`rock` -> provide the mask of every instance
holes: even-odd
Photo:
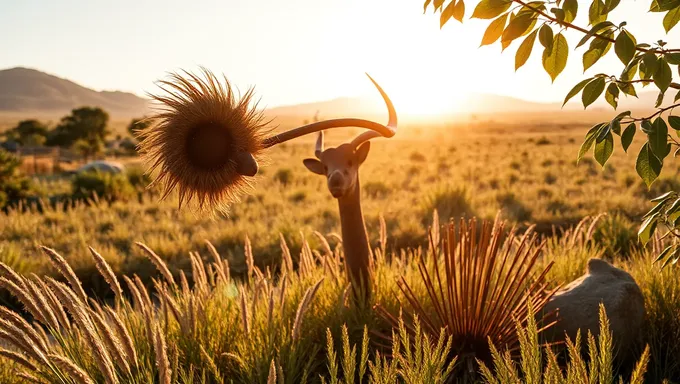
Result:
[[[565,340],[565,333],[574,341],[579,328],[583,343],[589,330],[596,338],[599,334],[599,303],[604,304],[613,337],[615,352],[626,355],[630,348],[637,341],[645,316],[644,298],[639,287],[630,274],[601,259],[589,259],[586,274],[572,282],[556,293],[545,307],[546,312],[557,310],[556,317],[557,323],[544,333],[549,342]]]

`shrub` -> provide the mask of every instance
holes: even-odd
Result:
[[[20,170],[21,160],[17,157],[4,150],[0,149],[0,209],[4,208],[9,205],[28,198],[32,194],[34,187],[30,179],[22,174]]]
[[[467,188],[463,187],[453,187],[449,185],[441,188],[430,194],[425,200],[423,204],[422,213],[423,220],[426,224],[435,209],[444,222],[450,218],[467,217],[473,216],[474,212],[470,201],[470,197]]]
[[[424,162],[428,159],[423,154],[417,151],[413,151],[410,155],[409,158],[411,161],[416,162]]]
[[[126,200],[130,198],[134,195],[134,190],[125,174],[115,174],[95,171],[77,174],[72,181],[72,197],[77,200],[85,200],[95,197],[99,199],[104,199],[108,201]]]
[[[532,214],[531,210],[524,205],[515,195],[514,193],[504,193],[496,196],[496,202],[500,205],[501,209],[506,217],[513,221],[522,222],[527,221],[531,219]]]
[[[373,198],[382,198],[387,196],[391,193],[391,189],[387,185],[387,184],[381,181],[370,181],[361,186],[366,195]]]
[[[152,181],[149,175],[145,173],[144,169],[140,167],[129,167],[126,171],[126,175],[129,183],[134,189],[140,192],[145,191],[151,182]]]
[[[637,237],[637,231],[633,223],[620,213],[615,213],[602,218],[599,222],[593,234],[593,241],[605,251],[605,255],[613,259],[620,257],[627,258],[632,252],[640,250],[641,246]]]
[[[287,168],[280,168],[274,175],[274,180],[285,186],[292,182],[293,177],[293,173],[291,169]]]

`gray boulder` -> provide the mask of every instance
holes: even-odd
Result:
[[[603,302],[610,325],[610,329],[613,335],[615,351],[621,355],[626,355],[632,345],[637,341],[645,316],[644,298],[639,287],[630,274],[601,259],[589,259],[586,274],[567,285],[557,293],[545,307],[546,312],[556,310],[556,317],[557,323],[544,334],[551,341],[558,341],[565,340],[565,334],[574,340],[579,329],[581,330],[582,343],[589,330],[596,338],[599,334],[599,305]]]

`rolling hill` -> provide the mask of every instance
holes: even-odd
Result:
[[[0,71],[0,115],[10,121],[26,118],[59,117],[80,106],[98,106],[108,111],[114,120],[123,120],[144,115],[149,112],[149,101],[131,93],[116,91],[96,91],[82,86],[72,81],[33,69],[18,67]],[[467,96],[465,100],[452,107],[452,112],[438,116],[432,116],[433,120],[454,120],[474,116],[492,116],[499,118],[511,115],[522,119],[524,115],[537,117],[541,120],[553,120],[560,114],[571,119],[590,120],[600,115],[605,117],[613,111],[601,100],[584,112],[580,104],[580,97],[576,97],[562,109],[560,103],[548,103],[532,102],[507,96],[481,93],[474,93]],[[385,117],[385,107],[379,97],[366,99],[350,97],[344,97],[331,100],[270,108],[266,112],[267,117],[274,117],[280,121],[288,121],[292,124],[299,124],[306,120],[311,120],[318,111],[320,119],[344,116],[371,118]],[[640,92],[640,98],[621,98],[619,110],[630,109],[638,113],[648,112],[656,99],[656,91]],[[667,92],[666,101],[671,102],[674,93]],[[408,114],[400,113],[400,119],[410,120]]]
[[[71,109],[83,106],[97,106],[102,108],[117,117],[130,117],[143,115],[147,111],[148,101],[131,93],[103,91],[99,92],[89,89],[69,80],[32,69],[18,67],[0,71],[0,112],[19,114],[62,115],[68,113]]]

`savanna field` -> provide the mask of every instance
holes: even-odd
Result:
[[[360,168],[362,206],[371,245],[374,275],[374,294],[366,301],[352,299],[343,269],[343,253],[337,202],[329,195],[325,178],[309,172],[301,162],[315,152],[312,139],[292,141],[269,151],[251,192],[225,214],[208,215],[186,208],[178,209],[176,194],[162,201],[156,189],[145,190],[144,165],[135,157],[123,158],[129,172],[109,196],[49,205],[50,196],[73,194],[70,176],[35,176],[43,204],[15,207],[0,215],[0,273],[2,316],[0,382],[99,383],[360,383],[484,382],[607,383],[619,381],[642,383],[680,382],[680,274],[674,265],[663,269],[652,261],[665,242],[659,239],[642,248],[636,234],[643,215],[653,206],[648,200],[677,187],[678,163],[670,161],[649,191],[634,171],[635,157],[642,140],[634,142],[627,156],[619,145],[604,169],[589,156],[576,165],[576,155],[589,125],[530,123],[502,123],[480,119],[463,124],[404,124],[395,139],[373,139],[367,161]],[[639,339],[623,359],[613,355],[604,315],[600,335],[590,340],[584,334],[579,346],[565,345],[543,346],[532,317],[520,321],[509,355],[501,344],[489,354],[486,336],[478,347],[463,346],[456,332],[431,332],[424,315],[440,312],[421,271],[439,264],[447,228],[436,229],[451,219],[460,227],[460,218],[507,222],[500,252],[517,253],[526,230],[532,231],[523,241],[538,252],[529,267],[541,271],[553,263],[545,278],[545,291],[568,283],[584,273],[589,258],[602,258],[632,274],[644,295],[646,315]],[[502,286],[503,268],[466,284],[468,300],[477,288]],[[416,311],[397,282],[406,282],[422,307]],[[328,147],[341,142],[346,137],[334,132],[327,136]],[[517,292],[528,289],[532,282],[517,283]],[[395,321],[403,307],[404,321]],[[489,302],[489,312],[500,304]]]

